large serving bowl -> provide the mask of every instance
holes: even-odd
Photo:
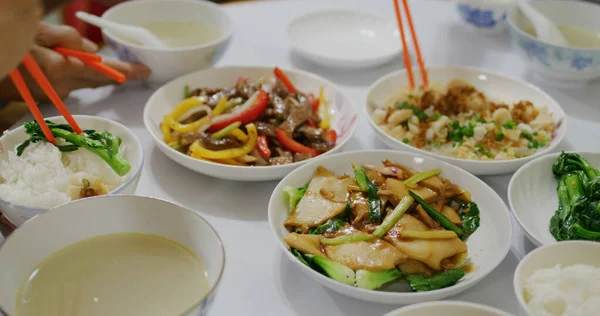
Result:
[[[121,138],[122,142],[121,148],[127,148],[123,154],[126,159],[131,165],[131,169],[127,175],[127,180],[108,194],[131,194],[135,193],[142,170],[144,158],[143,148],[141,143],[137,136],[129,129],[123,125],[114,121],[99,117],[82,115],[75,115],[73,116],[80,126],[84,129],[106,130]],[[18,227],[31,218],[47,210],[47,208],[29,207],[17,204],[0,199],[0,210],[8,220]],[[8,159],[8,151],[13,149],[28,138],[24,127],[20,126],[4,134],[0,139],[0,160],[4,160]],[[58,123],[66,123],[65,119],[61,116],[45,118]]]
[[[521,311],[526,312],[522,315],[536,316],[528,310],[524,295],[524,285],[526,281],[536,270],[541,269],[551,268],[559,264],[563,267],[579,264],[594,266],[600,269],[600,243],[589,241],[564,241],[535,249],[522,259],[516,268],[513,280],[514,291],[520,305]],[[578,293],[574,288],[571,293]]]
[[[386,133],[373,120],[371,116],[373,111],[379,106],[381,106],[400,89],[409,86],[406,70],[402,70],[391,73],[379,79],[369,88],[364,108],[364,114],[379,138],[392,149],[409,151],[443,160],[477,175],[493,175],[513,172],[529,161],[555,150],[566,134],[566,126],[565,113],[557,102],[551,97],[540,89],[524,81],[484,69],[456,66],[432,66],[427,68],[430,84],[440,83],[444,85],[449,81],[456,78],[465,80],[484,93],[488,99],[500,101],[510,104],[523,100],[528,100],[537,106],[546,106],[553,115],[554,122],[562,122],[555,132],[555,136],[550,145],[527,157],[509,160],[493,160],[487,161],[460,159],[442,155],[410,146]],[[416,67],[413,72],[418,73]]]
[[[171,112],[172,108],[182,101],[184,88],[187,84],[191,89],[197,87],[220,88],[232,86],[240,76],[256,79],[265,76],[271,76],[273,71],[272,67],[218,67],[204,70],[189,74],[173,80],[156,91],[149,99],[144,109],[143,117],[146,128],[150,133],[159,149],[175,162],[196,172],[223,179],[243,181],[260,181],[280,179],[296,168],[312,159],[285,165],[273,166],[236,166],[214,163],[193,158],[173,149],[165,143],[159,126],[165,115]],[[335,148],[321,155],[326,156],[340,150],[351,137],[355,129],[357,116],[351,101],[336,85],[318,76],[298,70],[284,70],[294,84],[300,91],[316,93],[323,85],[325,99],[330,100],[332,105],[330,113],[331,121],[331,128],[337,132],[337,140]]]
[[[557,242],[550,232],[550,220],[555,213],[559,206],[559,202],[557,192],[558,182],[555,178],[552,171],[552,165],[560,153],[556,153],[540,157],[528,163],[518,170],[512,177],[508,187],[508,201],[515,217],[523,229],[527,237],[537,246],[548,245]],[[600,153],[594,152],[576,152],[583,158],[596,168],[600,168]]]
[[[206,268],[210,290],[203,297],[199,296],[196,305],[187,307],[186,316],[205,316],[213,300],[224,269],[225,255],[222,243],[217,233],[210,224],[194,211],[171,203],[153,198],[136,196],[119,195],[88,198],[60,206],[36,217],[12,233],[0,247],[0,266],[6,267],[0,270],[0,283],[2,287],[0,294],[0,310],[10,315],[15,315],[15,307],[20,286],[38,264],[52,254],[74,243],[100,235],[120,233],[140,233],[156,235],[172,240],[192,251],[201,260]],[[126,289],[114,289],[121,292]]]
[[[310,278],[322,285],[340,293],[359,299],[381,303],[398,304],[409,304],[440,299],[457,294],[475,285],[499,265],[508,252],[511,242],[511,226],[509,212],[503,201],[488,185],[468,172],[444,162],[424,156],[406,152],[378,150],[374,151],[348,152],[321,158],[299,168],[284,178],[275,189],[270,199],[268,208],[269,222],[275,238],[281,249],[290,260]],[[323,166],[337,174],[353,174],[351,163],[380,165],[386,159],[403,165],[409,168],[421,171],[437,168],[442,170],[441,176],[457,184],[471,193],[473,201],[478,202],[481,214],[481,226],[468,240],[469,258],[476,268],[455,285],[443,289],[426,292],[411,292],[408,286],[389,287],[384,290],[367,290],[339,283],[315,271],[299,261],[290,251],[284,239],[290,232],[283,226],[288,216],[288,202],[284,197],[283,190],[285,186],[300,187],[309,182],[318,166]]]
[[[457,316],[509,316],[509,314],[500,310],[483,305],[459,301],[438,301],[434,302],[428,302],[407,306],[393,311],[383,316],[430,316],[434,315]]]
[[[126,41],[107,30],[102,31],[104,40],[116,53],[122,61],[146,64],[153,72],[149,80],[156,83],[162,83],[187,73],[209,67],[215,64],[224,52],[233,33],[233,22],[231,18],[219,5],[206,1],[184,0],[151,0],[149,1],[130,1],[116,5],[104,13],[102,17],[108,20],[125,24],[136,25],[159,21],[197,21],[217,29],[221,33],[218,38],[210,42],[195,46],[172,48],[151,48]]]
[[[531,22],[525,17],[519,9],[515,8],[508,16],[508,21],[511,40],[515,48],[525,59],[533,70],[549,83],[561,87],[577,86],[600,77],[600,48],[579,48],[554,45],[545,43],[525,32],[524,29],[532,28]],[[596,32],[600,32],[600,5],[582,1],[555,0],[551,1],[533,0],[532,5],[556,24],[563,25],[576,26]]]

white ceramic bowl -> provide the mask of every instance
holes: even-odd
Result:
[[[427,68],[430,84],[440,83],[444,85],[449,81],[456,78],[465,80],[484,93],[489,99],[501,101],[509,104],[524,100],[528,100],[537,106],[546,106],[553,115],[555,122],[562,122],[560,126],[555,133],[555,137],[549,146],[528,157],[510,160],[484,161],[460,159],[434,153],[408,145],[384,132],[371,118],[372,112],[379,106],[383,106],[387,100],[402,88],[409,86],[405,70],[396,71],[385,76],[376,81],[368,90],[366,102],[363,108],[364,114],[380,139],[392,149],[411,151],[441,159],[466,170],[476,175],[488,175],[503,174],[513,172],[526,163],[546,153],[554,151],[566,134],[566,115],[558,103],[551,97],[540,89],[524,81],[487,70],[460,66],[432,66]],[[418,68],[413,71],[418,74]]]
[[[385,316],[430,316],[434,315],[457,316],[509,316],[511,315],[500,310],[483,305],[459,301],[437,301],[433,302],[428,302],[416,304],[400,308],[384,315]]]
[[[506,29],[506,20],[508,12],[515,6],[516,0],[457,0],[457,9],[462,20],[476,29],[491,34],[502,34]]]
[[[269,222],[277,242],[288,258],[309,277],[326,287],[345,295],[364,300],[392,304],[410,304],[440,299],[457,294],[471,287],[480,281],[500,264],[510,249],[512,231],[508,209],[500,197],[486,184],[478,178],[459,168],[435,159],[406,152],[377,150],[375,151],[349,152],[321,158],[299,168],[284,178],[275,189],[270,199],[268,208]],[[426,170],[439,167],[442,171],[441,176],[450,180],[471,192],[472,198],[479,206],[481,213],[481,224],[477,231],[468,238],[469,258],[476,268],[455,285],[447,288],[426,292],[413,292],[406,286],[390,289],[390,291],[375,291],[362,289],[340,283],[324,276],[298,261],[291,253],[283,238],[289,233],[283,225],[288,216],[287,203],[283,195],[283,188],[287,186],[300,187],[309,182],[318,166],[323,166],[338,174],[353,174],[351,163],[380,165],[386,159],[399,163],[416,170]]]
[[[518,170],[512,177],[508,187],[508,200],[513,213],[529,239],[537,246],[552,244],[556,242],[549,230],[550,219],[558,208],[558,203],[557,188],[558,184],[552,173],[552,165],[560,153],[556,153],[540,157],[528,163]],[[600,153],[588,152],[576,152],[582,157],[587,160],[596,168],[600,168]]]
[[[584,264],[594,266],[600,269],[600,243],[588,241],[564,241],[535,249],[522,259],[516,268],[513,280],[513,287],[521,309],[529,316],[536,316],[528,311],[524,296],[524,286],[526,279],[530,277],[536,270],[540,269],[551,268],[559,264],[564,267],[579,264]]]
[[[215,40],[201,45],[185,47],[158,49],[145,47],[123,40],[107,30],[103,30],[104,41],[115,51],[121,60],[130,62],[143,63],[153,71],[148,81],[156,83],[163,83],[184,74],[212,66],[219,59],[226,48],[229,40],[233,33],[233,22],[229,15],[218,5],[207,1],[185,0],[147,0],[145,1],[128,1],[117,5],[106,11],[102,16],[105,19],[126,24],[137,25],[158,21],[197,21],[217,29],[222,34]]]
[[[131,165],[131,169],[128,174],[125,182],[108,194],[131,194],[135,193],[142,170],[144,158],[143,148],[141,142],[133,132],[126,127],[114,121],[99,117],[82,115],[73,115],[73,116],[82,129],[86,129],[107,130],[122,139],[122,147],[127,147],[124,156]],[[0,210],[8,220],[18,227],[31,218],[47,210],[46,208],[29,207],[20,205],[6,201],[0,199]],[[8,158],[8,151],[13,149],[24,141],[28,137],[23,126],[21,126],[4,134],[0,139],[0,160],[4,160]],[[61,116],[45,118],[54,122],[65,123],[65,119]]]
[[[159,89],[151,96],[146,105],[143,114],[145,126],[152,136],[159,149],[177,163],[196,172],[223,179],[243,181],[263,181],[280,179],[299,166],[311,160],[302,161],[280,166],[258,166],[248,167],[227,165],[198,160],[173,149],[164,143],[159,126],[164,116],[170,112],[174,106],[181,102],[185,85],[189,85],[190,89],[198,87],[218,88],[219,87],[232,87],[240,76],[256,79],[265,76],[272,76],[274,70],[269,67],[221,67],[208,69],[183,76],[170,82]],[[336,147],[321,156],[325,156],[340,150],[351,137],[355,129],[357,115],[354,111],[354,107],[350,99],[334,84],[318,76],[299,70],[283,69],[294,84],[300,91],[318,93],[320,87],[324,86],[324,98],[331,101],[331,126],[338,134]]]
[[[533,70],[547,83],[560,88],[565,88],[581,86],[592,80],[600,77],[600,48],[579,48],[546,44],[522,30],[533,26],[517,7],[509,13],[508,19],[511,41],[516,50],[523,56]],[[532,5],[557,24],[575,26],[591,30],[600,33],[600,5],[584,1],[556,0],[551,1],[533,0]]]
[[[353,68],[361,68],[377,66],[391,61],[401,53],[401,48],[399,44],[397,27],[394,23],[375,15],[357,11],[343,10],[327,10],[309,13],[294,19],[287,25],[287,36],[294,50],[306,58],[318,64],[328,67]]]
[[[118,233],[140,233],[157,235],[174,241],[186,247],[201,259],[206,269],[211,290],[202,297],[198,297],[197,303],[189,308],[184,315],[195,316],[206,315],[213,300],[224,269],[225,255],[223,245],[217,233],[209,223],[194,211],[172,203],[149,197],[118,195],[97,197],[80,200],[55,208],[36,217],[12,233],[0,247],[0,266],[11,269],[0,269],[0,283],[2,287],[0,294],[0,309],[11,315],[15,315],[15,305],[20,286],[36,266],[50,255],[73,243],[97,236]]]

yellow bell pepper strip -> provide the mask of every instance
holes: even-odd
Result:
[[[203,100],[197,97],[192,97],[184,100],[174,107],[170,113],[168,115],[172,117],[176,120],[177,119],[186,113],[193,108],[198,106],[204,104]]]
[[[218,139],[223,138],[230,134],[241,125],[241,122],[237,121],[239,122],[235,122],[220,130],[212,134],[210,137],[214,139]]]
[[[212,109],[206,105],[199,106],[204,109],[207,113],[207,115],[193,122],[188,124],[184,124],[180,123],[175,120],[171,126],[172,129],[181,133],[190,132],[195,132],[203,126],[208,127],[206,125],[212,116]]]
[[[194,122],[187,124],[182,124],[176,121],[177,119],[186,113],[191,109],[198,106],[202,105],[203,101],[195,97],[193,97],[185,100],[175,107],[172,111],[168,116],[170,116],[170,122],[169,127],[181,133],[190,132],[194,132],[196,131],[205,124],[207,124],[208,116],[206,116]],[[227,109],[228,105],[227,98],[224,97],[219,100],[219,102],[212,112],[213,117],[222,113]],[[207,106],[203,106],[207,108],[207,112],[211,111]]]
[[[321,120],[318,127],[324,130],[328,130],[330,127],[330,121],[329,106],[328,102],[325,101],[324,96],[324,86],[321,86],[319,90],[319,105],[318,109],[320,118]]]
[[[237,128],[231,132],[231,135],[235,137],[239,140],[243,142],[246,142],[248,139],[248,135],[245,134],[241,129]]]
[[[167,115],[163,118],[163,122],[160,125],[161,133],[162,131],[165,143],[169,143],[176,140],[173,136],[172,133],[170,126],[173,121],[172,117],[168,115]]]
[[[224,128],[234,122],[239,121],[243,124],[247,124],[251,123],[259,117],[264,112],[268,105],[269,101],[269,96],[264,90],[260,90],[255,93],[242,105],[236,108],[229,113],[217,116],[216,114],[208,131],[211,132],[215,132]]]
[[[231,158],[227,158],[229,159],[215,159],[214,162],[219,163],[230,165],[239,166],[245,166],[247,165],[243,163],[238,161],[238,160]]]
[[[243,156],[250,153],[256,146],[258,136],[257,132],[256,127],[253,123],[246,125],[247,130],[249,138],[247,142],[241,147],[214,151],[202,147],[199,141],[195,141],[190,147],[190,151],[194,154],[204,158],[213,159],[226,159],[238,157]]]

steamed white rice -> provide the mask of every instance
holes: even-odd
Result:
[[[39,142],[28,146],[20,157],[16,155],[16,149],[8,152],[8,158],[0,162],[0,199],[24,206],[44,208],[51,208],[79,198],[80,191],[83,186],[83,179],[87,179],[90,183],[101,182],[109,193],[125,181],[127,176],[121,177],[113,171],[111,167],[99,157],[87,150],[83,149],[67,153],[60,152],[54,145],[44,142]]]
[[[537,270],[525,281],[524,290],[524,297],[530,312],[535,316],[587,316],[600,314],[600,268],[587,265],[578,264],[562,268],[559,264],[552,268],[542,269]]]

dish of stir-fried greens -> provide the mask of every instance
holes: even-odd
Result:
[[[288,197],[290,214],[283,225],[291,232],[284,238],[295,258],[313,269],[339,282],[352,286],[374,290],[392,281],[405,280],[414,291],[431,291],[454,285],[464,276],[468,257],[467,238],[477,230],[480,221],[478,205],[471,200],[470,193],[446,179],[440,177],[441,170],[435,169],[419,172],[390,161],[384,161],[383,166],[365,165],[361,166],[353,165],[354,176],[337,175],[322,166],[318,167],[310,182],[302,188],[286,187],[283,192]]]
[[[329,102],[324,98],[322,86],[317,96],[299,91],[285,73],[278,68],[274,68],[274,77],[263,78],[253,81],[248,78],[240,77],[234,86],[226,88],[199,88],[191,91],[186,87],[184,93],[185,99],[164,117],[161,127],[165,142],[174,149],[195,158],[225,164],[244,166],[263,166],[288,164],[308,159],[329,151],[335,147],[337,136],[336,131],[330,128]]]

